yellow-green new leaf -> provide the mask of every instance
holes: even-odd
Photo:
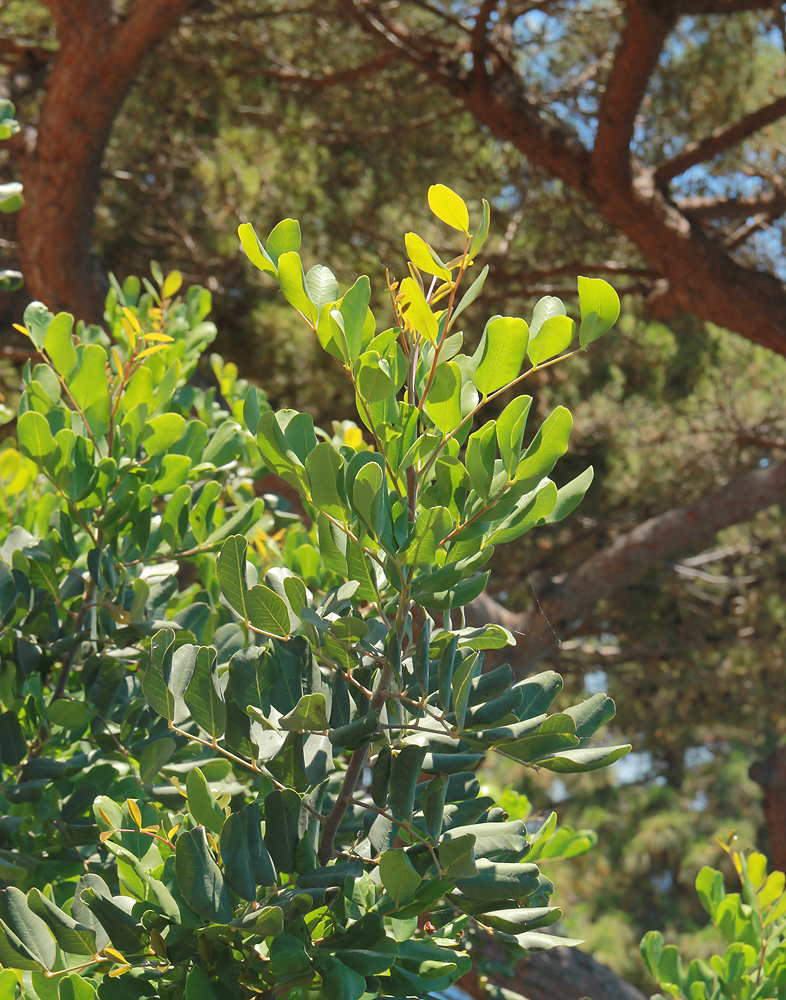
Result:
[[[405,244],[410,261],[420,270],[432,275],[442,278],[447,281],[451,281],[451,272],[429,244],[413,231],[405,235]]]
[[[442,184],[431,185],[428,191],[428,203],[431,210],[438,219],[452,228],[469,236],[469,215],[467,206],[461,197],[451,189]]]
[[[415,279],[409,277],[402,280],[399,292],[399,297],[405,322],[409,326],[423,337],[432,343],[436,343],[439,333],[437,317],[432,311],[425,298],[424,293]]]
[[[281,289],[286,299],[312,326],[316,326],[318,315],[318,310],[307,294],[303,269],[299,254],[293,250],[281,255],[278,260],[278,277]]]
[[[273,277],[277,277],[277,270],[275,265],[259,239],[251,223],[243,223],[238,228],[238,234],[243,249],[247,257],[257,268]]]

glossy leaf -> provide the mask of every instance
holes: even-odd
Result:
[[[469,216],[467,207],[463,200],[453,190],[442,184],[431,185],[428,191],[428,203],[431,210],[438,219],[453,228],[468,235],[469,225]]]
[[[486,325],[481,343],[475,356],[477,363],[474,374],[474,383],[484,396],[505,386],[519,376],[526,355],[529,335],[528,326],[523,319],[509,317],[495,316]]]
[[[402,280],[398,293],[402,313],[406,324],[432,344],[436,343],[439,333],[437,318],[430,307],[420,286],[414,278],[409,277]]]
[[[580,346],[585,348],[608,332],[617,321],[620,313],[620,298],[610,284],[603,279],[598,278],[578,277],[579,300],[581,311],[581,322],[579,332]]]

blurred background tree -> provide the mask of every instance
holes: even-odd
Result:
[[[0,96],[14,99],[22,129],[4,147],[0,173],[25,181],[26,209],[0,221],[5,256],[26,274],[27,291],[3,297],[1,365],[24,358],[10,326],[31,298],[99,320],[106,273],[146,273],[151,258],[212,290],[221,351],[264,387],[274,405],[296,405],[320,417],[338,406],[353,411],[346,389],[237,250],[236,224],[251,220],[261,233],[286,214],[319,220],[307,239],[317,255],[345,261],[348,273],[366,269],[381,295],[385,267],[401,272],[404,250],[383,237],[436,178],[469,198],[492,193],[492,268],[485,295],[526,316],[541,294],[574,295],[564,276],[578,272],[607,276],[625,297],[619,331],[567,373],[541,373],[534,394],[542,417],[554,393],[575,395],[574,471],[592,462],[599,480],[577,518],[528,543],[495,569],[498,617],[522,633],[517,667],[525,672],[544,662],[564,672],[569,694],[606,690],[618,700],[617,726],[639,751],[613,775],[564,782],[507,769],[488,780],[525,791],[539,810],[557,800],[570,823],[599,831],[597,849],[557,877],[560,892],[574,895],[572,934],[628,979],[650,988],[635,949],[647,928],[704,940],[692,883],[699,866],[721,860],[713,838],[734,828],[786,866],[786,762],[779,747],[784,733],[784,548],[786,327],[784,232],[784,32],[781,6],[749,0],[532,0],[482,3],[231,0],[8,0],[0,5]],[[425,212],[405,224],[438,241]],[[603,909],[580,903],[604,880]],[[477,329],[486,296],[467,313],[467,332]],[[571,593],[562,588],[568,567],[582,569]],[[12,390],[13,369],[0,370]]]

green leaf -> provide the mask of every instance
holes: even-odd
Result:
[[[309,476],[311,495],[310,500],[318,509],[335,518],[342,519],[346,516],[346,508],[343,492],[339,485],[343,479],[343,460],[330,442],[323,441],[314,448],[306,459],[305,464]]]
[[[704,909],[714,918],[718,906],[725,895],[722,873],[707,866],[703,866],[696,877],[695,886],[700,901]]]
[[[226,727],[226,708],[216,668],[216,651],[213,647],[199,646],[197,650],[196,659],[193,673],[184,694],[184,700],[195,722],[214,740],[223,735]]]
[[[453,520],[448,509],[440,506],[422,509],[419,513],[416,521],[413,539],[405,551],[405,561],[412,566],[431,565],[435,560],[436,551],[439,544],[449,533],[453,527]]]
[[[484,500],[488,498],[491,488],[494,471],[496,452],[496,420],[490,420],[480,428],[469,436],[466,449],[465,462],[473,488]]]
[[[530,341],[537,337],[544,323],[551,318],[562,316],[566,316],[566,310],[562,300],[554,296],[543,296],[535,305],[530,326]]]
[[[107,355],[105,349],[98,344],[88,344],[77,347],[78,364],[68,383],[71,395],[83,414],[88,426],[96,438],[102,438],[109,428],[110,414],[110,400],[108,383],[106,375]]]
[[[413,896],[421,884],[422,878],[415,870],[404,851],[400,849],[393,849],[385,852],[381,855],[379,869],[381,881],[385,889],[392,898],[398,909]]]
[[[522,395],[513,399],[504,409],[497,420],[496,427],[497,440],[500,454],[505,469],[509,476],[513,476],[519,461],[522,442],[528,415],[532,401],[532,396]]]
[[[338,281],[327,266],[316,264],[307,273],[305,279],[307,294],[318,310],[322,309],[324,305],[334,302],[338,299],[339,293]]]
[[[526,827],[523,822],[515,820],[506,822],[488,822],[467,826],[453,827],[443,835],[442,843],[471,835],[475,837],[474,849],[475,859],[491,858],[503,862],[517,861],[523,854],[527,847]]]
[[[364,333],[368,319],[371,290],[369,278],[364,275],[359,277],[342,298],[338,311],[343,324],[343,330],[349,353],[348,361],[355,362],[362,352],[364,341]]]
[[[352,495],[353,505],[360,515],[366,525],[374,534],[378,538],[382,535],[385,515],[385,509],[386,491],[384,487],[385,473],[378,463],[370,461],[359,470],[352,488]]]
[[[13,213],[18,211],[24,204],[24,199],[22,194],[23,188],[22,184],[18,182],[8,182],[0,185],[0,213]]]
[[[641,954],[645,965],[655,980],[658,981],[658,967],[661,954],[663,950],[663,935],[658,931],[648,931],[641,940],[640,947]]]
[[[566,709],[564,714],[569,715],[574,721],[576,734],[580,739],[585,740],[592,736],[598,729],[613,719],[615,714],[615,704],[612,698],[603,693],[598,693],[580,704]]]
[[[318,310],[307,294],[302,263],[298,253],[293,250],[282,254],[278,260],[278,277],[281,289],[286,299],[312,326],[316,326],[318,315]]]
[[[461,370],[456,362],[451,361],[438,367],[424,404],[426,412],[437,428],[446,435],[452,431],[458,426],[462,419],[461,402],[462,376]]]
[[[328,735],[333,746],[349,751],[353,751],[367,744],[376,733],[379,715],[379,711],[375,710],[357,718],[342,726],[331,729]]]
[[[296,871],[296,850],[300,838],[299,823],[301,808],[301,797],[291,789],[274,789],[265,797],[265,829],[264,842],[277,871],[291,874]]]
[[[560,354],[570,346],[573,338],[575,325],[572,319],[566,316],[554,316],[544,321],[537,335],[530,339],[527,353],[534,367]]]
[[[13,950],[22,956],[31,959],[47,970],[52,969],[57,956],[55,940],[43,919],[29,908],[27,898],[19,889],[12,886],[0,891],[0,921]],[[7,962],[5,955],[0,954],[0,961],[13,967],[21,967],[11,962]]]
[[[459,730],[463,729],[473,680],[479,675],[483,663],[482,654],[475,653],[467,657],[454,669],[451,683],[452,691],[451,699],[453,712],[456,716],[456,725]]]
[[[346,965],[339,959],[333,956],[318,954],[314,958],[315,967],[319,970],[322,981],[322,997],[332,1000],[360,1000],[367,993],[366,982],[365,978]]]
[[[286,602],[270,588],[264,585],[256,585],[246,595],[248,621],[252,627],[261,633],[279,638],[287,638],[290,633],[290,617]]]
[[[155,712],[170,722],[175,718],[176,703],[174,694],[169,687],[175,638],[173,629],[165,628],[155,633],[151,640],[150,656],[141,687],[146,699]]]
[[[54,317],[48,327],[46,334],[44,348],[59,375],[64,379],[68,379],[77,362],[77,356],[71,336],[74,321],[74,317],[69,313],[61,312]]]
[[[256,901],[256,886],[272,886],[276,884],[276,871],[262,837],[259,804],[253,803],[229,816],[221,831],[220,840],[221,854],[227,881],[231,889],[242,898],[251,901]]]
[[[507,909],[491,911],[477,918],[483,923],[494,929],[510,934],[519,934],[525,931],[554,924],[562,917],[563,911],[557,907],[528,907],[521,909]]]
[[[85,702],[68,700],[64,698],[54,702],[49,706],[48,713],[50,722],[67,730],[76,729],[84,725],[91,716],[91,709]]]
[[[620,301],[616,292],[608,282],[599,278],[578,277],[578,288],[581,313],[581,322],[579,332],[580,346],[585,348],[608,332],[617,321],[620,314]]]
[[[539,887],[539,870],[535,864],[498,862],[480,858],[476,863],[478,874],[473,878],[457,880],[457,887],[463,896],[471,900],[496,902],[509,899],[519,899],[532,893]]]
[[[192,909],[207,920],[225,924],[230,922],[234,915],[228,890],[221,873],[208,847],[206,833],[202,826],[179,835],[175,848],[175,871],[178,887],[183,897]]]
[[[209,442],[203,453],[202,458],[202,463],[210,463],[218,467],[224,466],[232,462],[240,455],[245,443],[245,437],[240,425],[230,420],[225,420],[210,438]]]
[[[547,480],[545,485],[527,494],[519,500],[510,515],[502,522],[498,528],[492,530],[484,539],[484,545],[507,543],[519,537],[543,521],[553,509],[558,495],[556,487],[553,482]]]
[[[447,839],[442,841],[439,846],[439,857],[441,868],[453,878],[473,878],[478,872],[475,861],[474,852],[476,838],[474,834],[466,834],[454,839]]]
[[[212,985],[211,980],[207,973],[201,965],[197,964],[193,964],[186,977],[185,984],[185,1000],[218,1000]]]
[[[474,374],[474,383],[484,396],[505,386],[519,376],[527,350],[529,331],[526,322],[522,319],[510,317],[494,316],[486,325],[481,342],[474,357],[478,362]]]
[[[171,758],[176,748],[175,741],[169,737],[156,740],[145,747],[140,757],[139,764],[140,780],[144,783],[152,781],[157,777],[161,769]]]
[[[535,486],[544,477],[549,475],[557,461],[567,450],[573,423],[572,414],[565,408],[558,405],[545,420],[519,462],[516,471],[516,482]]]
[[[431,185],[428,191],[428,203],[431,210],[438,219],[447,225],[469,236],[469,214],[466,204],[456,192],[442,184]]]
[[[520,947],[526,950],[536,952],[547,951],[557,947],[575,947],[584,943],[583,939],[574,939],[553,935],[546,934],[534,932],[527,932],[516,935],[516,940]]]
[[[594,468],[590,466],[573,480],[558,490],[556,503],[550,514],[545,519],[545,523],[550,524],[560,522],[578,507],[592,482],[594,477]]]
[[[413,277],[408,277],[402,280],[398,293],[398,297],[405,322],[415,331],[432,344],[436,344],[439,334],[438,320],[427,301],[419,283]]]
[[[195,767],[187,776],[186,786],[189,812],[199,825],[205,826],[211,833],[220,834],[225,820],[224,810],[220,807],[200,767]]]
[[[246,573],[247,541],[243,535],[232,535],[223,543],[216,565],[216,572],[222,594],[230,605],[245,621],[248,617],[246,598],[247,592]]]
[[[278,267],[282,254],[299,251],[301,243],[301,233],[299,221],[287,218],[279,222],[270,233],[266,245],[268,254],[274,264]]]
[[[32,888],[28,894],[27,901],[30,909],[48,925],[61,949],[72,954],[85,955],[94,955],[96,951],[96,934],[93,928],[80,923],[62,910],[36,888]]]
[[[442,829],[444,817],[444,809],[448,787],[448,776],[443,774],[431,780],[426,786],[421,795],[419,804],[422,811],[428,834],[433,842],[438,842]]]
[[[303,695],[294,709],[279,719],[278,724],[281,729],[287,731],[318,731],[323,732],[328,729],[327,709],[325,696],[321,693]]]
[[[47,329],[54,316],[43,303],[34,300],[25,308],[23,318],[24,324],[36,349],[40,351],[44,349]]]
[[[205,484],[196,503],[189,509],[188,520],[196,540],[200,545],[206,537],[216,504],[222,492],[222,487],[220,483],[212,480]]]
[[[490,206],[487,200],[482,198],[482,214],[481,223],[471,243],[469,251],[469,258],[473,260],[485,244],[490,228]]]
[[[192,493],[191,486],[184,484],[175,491],[166,507],[161,520],[161,534],[173,552],[177,551],[181,544],[188,527],[188,517]]]
[[[260,241],[251,223],[243,223],[238,228],[238,234],[243,250],[250,261],[260,270],[276,278],[277,274],[276,266]]]
[[[17,423],[17,437],[19,448],[22,454],[44,467],[52,460],[57,452],[58,447],[45,416],[35,411],[29,410],[19,416]]]
[[[394,756],[390,781],[389,800],[392,811],[395,818],[402,821],[409,821],[412,816],[416,786],[426,752],[426,746],[406,745]]]
[[[392,376],[389,364],[375,351],[368,351],[361,355],[357,363],[357,378],[358,394],[362,400],[369,403],[380,402],[395,394],[399,387],[396,381]]]
[[[458,304],[453,311],[451,315],[450,326],[452,328],[458,316],[476,300],[483,288],[489,271],[489,265],[485,265],[479,274],[464,294]],[[443,354],[446,346],[445,341],[443,341]],[[484,205],[488,205],[484,200]]]
[[[538,765],[556,773],[581,773],[607,766],[624,756],[632,749],[631,745],[622,745],[614,747],[605,747],[589,749],[585,748],[564,751],[538,760]]]

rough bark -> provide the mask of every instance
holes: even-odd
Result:
[[[598,962],[589,955],[577,949],[560,947],[547,952],[532,955],[525,960],[518,960],[512,972],[512,979],[505,983],[501,982],[496,985],[506,986],[530,1000],[580,1000],[585,997],[591,1000],[645,1000],[645,995],[606,966]],[[486,1000],[487,996],[479,985],[474,972],[460,980],[460,987],[476,1000]],[[499,956],[504,965],[508,963],[503,954]],[[493,945],[489,945],[489,953],[493,952]]]
[[[603,597],[635,580],[655,565],[684,552],[706,546],[722,528],[747,521],[760,511],[786,500],[786,461],[744,475],[686,505],[668,511],[644,522],[567,574],[567,582],[539,596],[538,604],[521,613],[510,612],[485,594],[470,605],[468,617],[475,622],[496,621],[516,633],[517,647],[511,654],[516,669],[527,674],[552,651],[554,647],[585,619]]]
[[[22,268],[30,296],[45,301],[51,309],[67,309],[80,318],[92,321],[100,319],[106,280],[105,271],[91,253],[92,222],[99,191],[101,164],[112,124],[145,57],[178,20],[194,0],[134,0],[125,16],[117,15],[110,0],[47,0],[56,22],[60,47],[54,61],[42,103],[34,145],[22,157],[22,178],[27,202],[19,217],[18,236]]]
[[[786,114],[786,98],[780,98],[707,138],[690,143],[682,156],[663,164],[645,165],[632,154],[631,143],[640,106],[671,29],[681,15],[706,14],[732,15],[765,7],[754,0],[628,0],[626,19],[600,106],[594,147],[588,150],[554,114],[528,94],[524,79],[514,70],[515,54],[497,51],[492,37],[481,47],[485,58],[467,71],[465,64],[398,23],[386,20],[376,0],[340,0],[368,32],[412,62],[451,93],[497,137],[511,144],[530,160],[575,190],[639,248],[648,266],[661,277],[649,302],[651,313],[663,317],[680,309],[733,331],[786,356],[786,288],[776,276],[744,265],[731,252],[772,217],[772,213],[736,236],[703,227],[703,219],[684,210],[669,196],[668,182],[688,167],[733,147],[759,128]]]

